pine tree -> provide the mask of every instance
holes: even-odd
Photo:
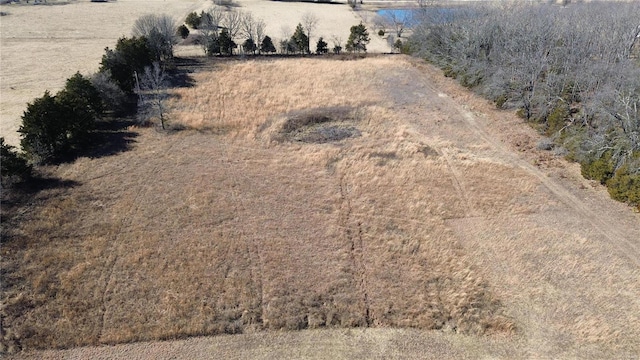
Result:
[[[291,38],[291,42],[295,44],[296,49],[295,50],[300,53],[309,53],[308,44],[309,44],[309,40],[303,29],[302,25],[299,23],[296,28],[292,37]]]
[[[243,43],[242,47],[245,53],[250,53],[255,54],[257,47],[253,39],[249,38]]]
[[[324,41],[322,37],[320,37],[317,43],[316,48],[316,53],[319,54],[326,54],[328,51],[328,44]]]
[[[269,53],[273,53],[276,52],[276,49],[272,41],[272,40],[269,36],[265,36],[261,43],[260,48],[261,52]]]
[[[361,23],[358,25],[352,26],[350,29],[350,35],[346,45],[346,50],[350,52],[367,52],[366,45],[370,42],[369,34],[365,26]]]
[[[227,29],[223,29],[220,33],[219,38],[220,50],[223,55],[232,55],[234,50],[232,49],[237,48],[237,44],[233,41]]]

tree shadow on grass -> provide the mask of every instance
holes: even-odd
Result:
[[[170,88],[189,88],[195,86],[195,81],[191,75],[195,69],[203,67],[203,63],[197,59],[193,58],[175,58],[174,61],[175,68],[167,72],[169,85]]]
[[[134,124],[134,120],[118,118],[107,121],[98,122],[96,129],[92,132],[92,143],[83,154],[79,154],[79,156],[86,156],[90,158],[99,158],[107,156],[111,156],[131,150],[138,134],[128,129]]]
[[[59,195],[61,191],[63,192],[81,185],[81,183],[73,180],[67,180],[51,177],[37,173],[30,177],[20,182],[7,186],[3,187],[0,196],[0,222],[3,226],[0,226],[0,244],[5,245],[12,243],[20,247],[26,245],[23,236],[19,233],[15,233],[13,230],[17,222],[24,221],[29,218],[28,214],[32,208],[38,204],[43,203]]]

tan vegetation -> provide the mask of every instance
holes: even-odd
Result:
[[[2,267],[7,279],[3,293],[3,342],[4,350],[53,348],[179,338],[184,336],[246,333],[235,339],[210,340],[274,353],[260,345],[252,348],[253,331],[351,327],[436,329],[443,333],[373,331],[353,335],[364,343],[389,344],[390,348],[408,347],[406,354],[442,353],[449,357],[628,357],[640,349],[638,238],[640,220],[629,209],[608,199],[605,191],[580,178],[579,170],[535,148],[536,134],[509,114],[496,110],[440,77],[437,71],[402,56],[346,61],[313,59],[221,62],[193,74],[197,87],[175,89],[169,123],[185,125],[189,130],[167,133],[138,128],[133,150],[110,157],[83,159],[47,170],[67,185],[39,192],[29,205],[2,208],[9,225],[3,225]],[[375,354],[344,342],[357,341],[334,332],[312,332],[299,335],[266,335],[276,343],[307,344],[309,336],[340,346],[349,357]],[[358,136],[316,142],[288,136],[326,123],[358,130]]]
[[[56,174],[82,184],[47,201],[11,230],[10,255],[21,241],[36,242],[7,263],[17,278],[31,279],[26,284],[20,281],[8,292],[7,335],[27,349],[171,338],[193,335],[247,332],[264,329],[298,329],[324,327],[403,326],[481,334],[488,332],[508,333],[516,328],[502,313],[499,303],[462,253],[441,219],[428,217],[429,212],[453,215],[459,205],[455,198],[430,202],[438,183],[451,181],[439,174],[444,162],[425,160],[424,165],[434,170],[415,172],[415,166],[425,158],[416,144],[394,142],[398,121],[385,109],[367,104],[382,99],[373,86],[365,86],[356,79],[372,77],[381,64],[392,65],[390,58],[373,61],[344,62],[341,70],[329,70],[335,62],[304,60],[230,64],[213,73],[197,74],[198,87],[176,91],[185,106],[175,110],[174,119],[183,117],[182,112],[223,114],[222,118],[199,121],[201,131],[215,125],[231,129],[237,138],[185,132],[169,136],[148,131],[141,136],[136,150],[111,159],[85,160],[56,170]],[[339,145],[271,145],[250,139],[269,116],[320,104],[357,107],[362,119],[352,124],[367,135]],[[265,106],[256,106],[249,101],[264,94],[249,91],[257,77],[266,82]],[[198,101],[198,95],[213,93],[214,86],[222,98]],[[231,86],[229,81],[240,74],[245,74],[248,83]],[[401,190],[404,181],[422,174],[414,187]],[[400,193],[392,197],[376,194],[381,186]],[[305,69],[318,69],[316,79],[301,76]],[[412,202],[410,215],[396,216]],[[35,239],[48,232],[50,240]],[[310,87],[318,90],[306,99]],[[277,77],[287,68],[290,76]],[[278,102],[291,97],[299,101]],[[343,80],[353,85],[339,87]],[[15,292],[24,285],[26,292]]]
[[[48,90],[54,93],[62,88],[66,79],[78,71],[85,75],[97,71],[105,47],[114,47],[118,38],[131,35],[131,31],[136,19],[148,14],[169,14],[181,23],[188,13],[209,8],[213,4],[204,0],[180,0],[158,1],[121,0],[98,4],[82,0],[54,6],[33,6],[22,4],[2,5],[0,11],[7,13],[0,23],[0,76],[2,80],[0,86],[0,134],[13,146],[20,144],[17,130],[20,124],[20,118],[28,103]],[[344,44],[349,36],[349,27],[358,23],[362,19],[346,5],[339,5],[251,0],[236,0],[237,8],[265,21],[267,34],[276,42],[284,37],[283,33],[291,32],[306,13],[313,12],[319,20],[311,40],[313,50],[318,37],[322,36],[332,48],[334,39],[339,39]],[[178,56],[203,54],[201,46],[178,46],[175,51]],[[385,42],[372,36],[373,41],[369,46],[369,52],[380,52],[390,50]]]

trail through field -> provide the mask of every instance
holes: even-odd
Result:
[[[396,84],[403,84],[393,92],[414,95],[419,109],[445,109],[448,122],[437,125],[425,119],[425,112],[419,112],[409,118],[415,130],[433,142],[446,139],[447,143],[438,150],[443,153],[454,176],[460,197],[465,199],[467,218],[447,220],[495,285],[501,289],[507,302],[514,306],[514,315],[521,318],[528,341],[536,348],[528,349],[527,356],[583,357],[590,353],[595,357],[606,356],[595,346],[585,351],[565,348],[577,339],[584,340],[590,345],[603,341],[627,349],[633,354],[638,348],[638,342],[627,340],[639,338],[640,319],[637,314],[639,288],[636,280],[640,272],[640,228],[637,215],[630,214],[621,206],[607,199],[605,191],[594,192],[590,186],[581,189],[585,180],[567,181],[569,177],[578,178],[576,174],[569,175],[575,168],[562,164],[552,171],[534,165],[541,152],[531,149],[523,154],[513,145],[527,132],[515,124],[511,129],[500,123],[507,116],[467,94],[448,81],[432,76],[437,81],[413,82],[418,73],[391,74]],[[494,178],[490,172],[495,165],[510,168],[512,178]],[[492,193],[509,181],[511,186],[507,193]],[[516,197],[524,193],[528,197],[526,206]],[[471,170],[478,166],[484,168],[484,173]],[[493,203],[487,208],[487,202],[507,200]],[[499,199],[507,194],[512,199]],[[471,159],[481,160],[474,164]]]
[[[81,184],[57,197],[44,196],[24,213],[32,220],[17,225],[14,237],[25,240],[46,232],[55,240],[16,250],[4,263],[13,285],[7,289],[7,337],[26,350],[112,344],[116,346],[23,352],[17,358],[103,357],[108,358],[144,358],[157,355],[183,359],[203,357],[267,358],[631,358],[640,351],[640,217],[624,205],[610,200],[602,187],[581,178],[577,167],[536,148],[537,134],[509,112],[501,111],[440,75],[438,70],[405,56],[380,56],[350,61],[311,59],[230,62],[194,71],[195,88],[175,89],[170,119],[195,129],[169,133],[140,128],[134,150],[112,157],[79,160],[50,170],[58,176]],[[122,344],[126,342],[164,340],[203,335],[220,335],[175,341]],[[324,134],[350,134],[337,140],[327,139]],[[34,298],[25,297],[21,289],[28,289]],[[81,303],[86,310],[71,311]]]

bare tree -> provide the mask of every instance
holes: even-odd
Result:
[[[150,47],[155,54],[157,61],[163,61],[168,60],[173,58],[173,46],[178,42],[177,29],[177,23],[170,15],[163,15],[149,14],[138,18],[135,22],[132,31],[132,35],[138,37],[145,37]]]
[[[311,52],[309,44],[311,43],[311,39],[312,33],[315,29],[319,21],[319,20],[316,15],[310,12],[308,12],[303,15],[302,20],[301,22],[306,32],[308,42],[306,45],[307,48],[307,52]]]
[[[456,77],[466,86],[472,87],[491,98],[501,107],[517,107],[522,116],[538,123],[543,131],[554,130],[556,134],[549,134],[571,147],[575,158],[599,159],[605,152],[617,168],[631,163],[630,172],[640,173],[639,161],[634,160],[639,152],[640,67],[632,52],[640,35],[638,23],[640,3],[636,2],[610,4],[602,2],[563,7],[537,2],[505,2],[495,5],[471,5],[458,8],[452,12],[439,14],[436,10],[425,11],[420,24],[414,31],[411,40],[413,47],[421,49],[419,54],[444,68],[448,76]]]
[[[139,107],[143,110],[139,112],[143,119],[147,121],[155,117],[159,118],[162,130],[166,129],[165,104],[167,97],[166,89],[167,87],[166,75],[164,70],[157,61],[150,67],[146,67],[144,73],[140,76],[137,88],[138,94],[142,101],[139,102]]]
[[[265,35],[265,30],[266,26],[265,22],[261,19],[254,18],[252,14],[248,12],[244,12],[241,17],[240,26],[240,32],[245,39],[251,39],[255,44],[259,44],[263,39]]]
[[[256,23],[255,30],[255,35],[256,43],[259,44],[263,41],[266,35],[266,24],[262,19],[258,19]],[[259,47],[258,51],[261,52],[261,48]]]
[[[229,10],[224,13],[225,14],[223,19],[222,26],[227,29],[229,34],[232,39],[237,37],[242,28],[243,18],[245,17],[244,13],[238,10]]]
[[[411,11],[397,11],[391,10],[389,11],[384,11],[381,17],[382,23],[385,29],[390,28],[394,30],[398,38],[401,38],[404,31],[410,24],[412,20],[412,16]]]

